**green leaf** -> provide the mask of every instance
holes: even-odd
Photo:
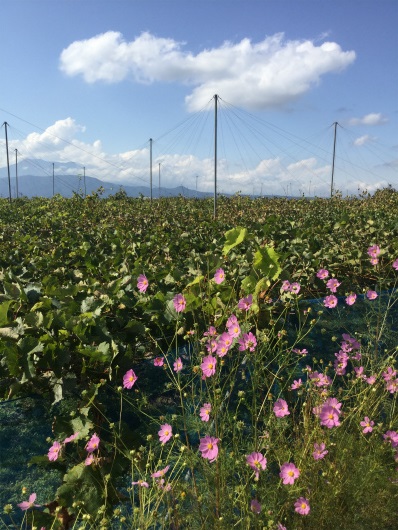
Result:
[[[5,326],[8,322],[8,312],[9,308],[13,301],[14,300],[9,300],[0,304],[0,326]]]
[[[235,247],[241,243],[245,240],[248,234],[247,229],[242,227],[238,227],[225,232],[225,243],[223,249],[223,256],[227,255],[231,249]]]
[[[264,247],[258,249],[255,254],[253,264],[254,268],[260,270],[263,274],[265,276],[274,280],[278,278],[282,270],[279,264],[279,256],[275,250],[271,247]]]

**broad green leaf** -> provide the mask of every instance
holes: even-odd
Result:
[[[14,300],[7,300],[9,301],[5,301],[0,304],[0,326],[5,326],[8,322],[8,312],[9,308],[13,301]]]
[[[264,247],[258,249],[255,254],[253,264],[254,268],[260,270],[264,276],[268,277],[274,280],[278,278],[282,270],[279,264],[279,256],[275,250],[271,247]]]
[[[231,249],[235,247],[241,243],[246,239],[248,233],[246,228],[238,227],[225,232],[225,241],[223,249],[223,256],[227,255]]]

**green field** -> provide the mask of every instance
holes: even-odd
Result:
[[[2,515],[4,525],[51,528],[230,529],[396,529],[397,482],[395,433],[398,429],[396,355],[398,344],[398,193],[387,188],[370,196],[308,200],[229,198],[219,197],[217,219],[213,218],[213,201],[178,198],[151,201],[118,196],[104,200],[96,194],[86,197],[0,201],[0,503],[13,505]],[[231,316],[236,314],[239,329],[225,355],[216,349],[227,332]],[[294,463],[300,474],[289,485],[281,482],[284,463]],[[210,436],[219,450],[214,461],[199,448]],[[23,511],[16,506],[34,492],[41,507]],[[267,464],[251,467],[247,458],[254,453],[266,458]],[[328,454],[318,459],[312,456],[314,444],[325,444]],[[321,418],[332,398],[340,403],[329,411],[331,424]],[[166,426],[172,427],[172,436],[163,443],[157,433]],[[55,461],[50,461],[47,454],[54,442],[60,443]],[[212,405],[208,423],[199,416],[204,404]],[[284,402],[290,413],[279,417],[274,406]],[[131,369],[137,378],[130,387],[122,382]],[[149,285],[140,291],[137,281],[144,274]],[[361,345],[345,351],[346,343],[355,338]],[[338,282],[335,294],[326,284],[332,277]],[[100,446],[90,449],[94,434],[98,435]],[[326,307],[329,296],[336,296],[335,307]],[[184,297],[180,312],[176,305],[176,295]],[[300,512],[300,504],[311,506],[309,514]],[[170,465],[161,477],[150,475]],[[318,276],[321,269],[328,270],[327,280]],[[62,442],[74,433],[79,433],[75,441]],[[154,365],[155,358],[162,358],[163,366]],[[184,369],[176,371],[175,362],[180,361]]]

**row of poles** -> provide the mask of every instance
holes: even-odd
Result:
[[[213,214],[215,219],[217,216],[217,129],[218,125],[217,121],[218,117],[218,101],[219,97],[217,94],[213,96],[214,102],[214,199]],[[338,122],[334,122],[334,137],[333,152],[332,171],[330,196],[333,197],[333,187],[335,162],[336,144],[337,128]],[[6,146],[9,190],[9,200],[11,203],[11,184],[9,160],[8,140],[7,129],[8,123],[4,121]],[[153,197],[153,174],[152,147],[153,141],[151,137],[149,140],[150,150],[150,200],[152,203]],[[18,150],[15,148],[16,160],[16,193],[18,198],[17,158]],[[86,190],[85,167],[84,168],[84,196],[86,196]],[[53,197],[55,192],[54,185],[54,162],[53,165]],[[159,195],[160,193],[160,162],[159,164]]]
[[[9,191],[9,202],[13,201],[12,200],[11,186],[10,165],[9,157],[8,140],[8,135],[7,128],[9,124],[5,121],[3,125],[5,129],[6,154],[7,158],[8,185]],[[16,189],[16,197],[19,198],[18,179],[18,149],[15,149],[15,167]],[[55,194],[55,165],[56,164],[52,163],[52,191],[53,197]],[[86,178],[85,167],[83,167],[84,194],[85,197],[87,193],[86,188]],[[80,178],[81,176],[79,173],[78,177]]]

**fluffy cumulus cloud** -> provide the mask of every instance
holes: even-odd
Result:
[[[371,126],[382,125],[388,122],[388,118],[384,116],[380,113],[371,113],[359,118],[352,118],[349,120],[349,124],[355,126]]]
[[[218,47],[203,50],[196,54],[185,50],[185,44],[169,38],[160,38],[145,32],[128,43],[120,32],[109,31],[86,40],[75,41],[62,51],[60,58],[60,68],[68,76],[82,76],[87,83],[102,82],[114,83],[129,79],[139,83],[172,82],[182,83],[194,87],[186,99],[188,110],[197,111],[207,104],[216,92],[230,103],[252,109],[274,108],[285,105],[302,95],[318,84],[324,74],[341,71],[355,61],[355,51],[343,51],[337,43],[327,42],[317,45],[311,40],[286,40],[283,33],[276,34],[256,43],[247,38],[235,43],[227,41]]]
[[[376,141],[377,139],[376,137],[369,135],[364,135],[355,139],[353,143],[355,146],[359,147],[372,142]]]

